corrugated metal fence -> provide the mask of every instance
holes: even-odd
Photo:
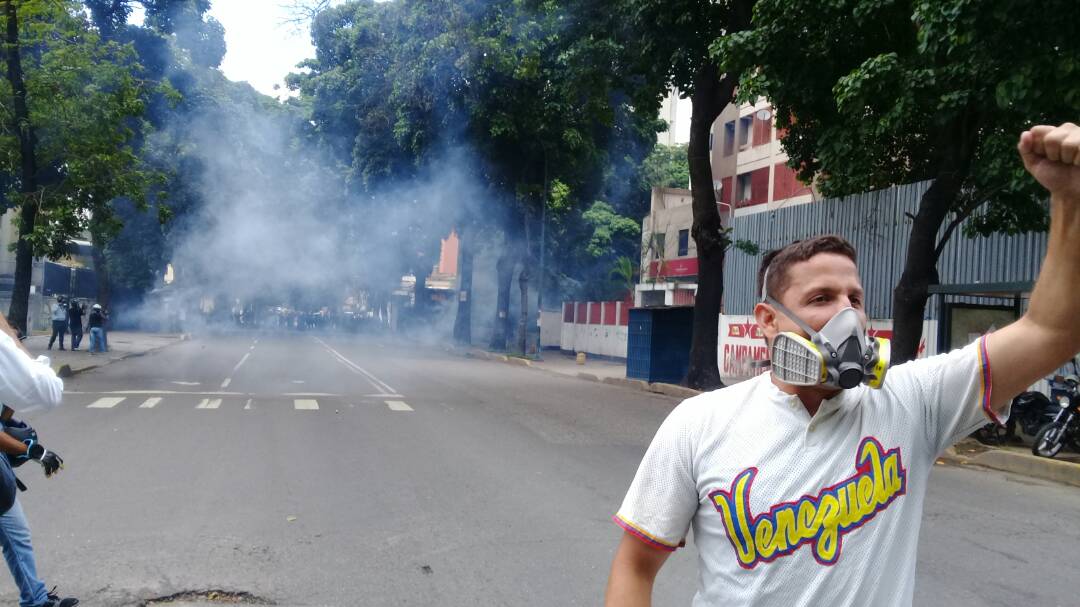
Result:
[[[892,292],[902,273],[912,221],[905,213],[916,213],[921,196],[929,188],[929,181],[835,199],[830,199],[739,217],[734,220],[733,239],[753,241],[762,252],[754,257],[734,248],[729,249],[726,260],[724,282],[724,307],[727,314],[751,314],[755,300],[755,282],[762,255],[769,250],[781,247],[795,240],[829,233],[841,235],[851,241],[858,252],[860,273],[866,293],[866,310],[871,318],[892,318]],[[1035,233],[1012,236],[997,234],[987,238],[967,238],[959,228],[950,239],[937,267],[942,285],[1030,281],[1035,280],[1046,249],[1047,234]],[[1003,300],[991,298],[950,297],[950,301],[1001,304]],[[927,319],[936,318],[936,307],[927,305]]]

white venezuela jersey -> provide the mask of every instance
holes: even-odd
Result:
[[[928,476],[939,453],[988,421],[990,388],[984,342],[982,338],[966,348],[891,368],[880,391],[861,386],[825,401],[812,419],[797,397],[780,392],[767,375],[683,401],[663,422],[645,455],[615,521],[626,530],[659,549],[673,550],[682,543],[692,524],[699,555],[699,587],[692,605],[883,606],[911,605],[918,537]]]

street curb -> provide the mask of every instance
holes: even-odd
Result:
[[[629,378],[611,377],[603,378],[602,383],[610,384],[647,391],[648,390],[649,383],[642,380]]]
[[[977,466],[1080,487],[1080,465],[1068,462],[1000,449],[989,448],[984,451],[970,455],[960,454],[955,446],[947,449],[939,459],[950,464],[965,466]]]
[[[1006,471],[1080,487],[1080,465],[1053,459],[1028,455],[1002,450],[990,450],[974,456],[970,458],[971,463],[989,468]]]
[[[177,343],[190,340],[190,334],[183,334],[179,339],[173,342],[142,351],[136,352],[131,352],[118,357],[110,359],[106,362],[92,364],[85,366],[74,368],[69,364],[63,364],[54,370],[59,378],[67,378],[117,362],[150,354],[174,345]]]
[[[677,385],[665,383],[647,383],[648,391],[675,397],[690,398],[703,393],[697,390]]]
[[[637,379],[614,377],[606,377],[602,378],[594,373],[582,372],[571,374],[544,368],[535,364],[530,360],[514,356],[499,354],[475,349],[464,352],[465,357],[504,362],[536,369],[565,377],[575,377],[583,380],[614,385],[680,398],[689,398],[700,394],[703,392],[682,386],[660,382],[652,383]]]

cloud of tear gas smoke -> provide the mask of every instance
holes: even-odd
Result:
[[[459,219],[484,212],[488,203],[482,188],[472,178],[471,156],[461,149],[448,152],[416,178],[368,194],[349,190],[336,165],[319,151],[293,137],[295,121],[275,112],[236,111],[204,113],[186,121],[182,126],[202,169],[192,186],[202,197],[201,207],[174,226],[173,266],[176,276],[172,308],[184,307],[188,326],[208,316],[205,301],[213,300],[219,317],[229,320],[232,305],[280,306],[311,311],[326,307],[338,313],[348,298],[363,293],[388,293],[399,286],[403,274],[427,275],[438,261],[440,238],[446,237]],[[441,333],[449,334],[454,319],[453,312],[434,315],[444,321]],[[369,309],[387,302],[366,301]],[[456,297],[449,297],[451,311]]]

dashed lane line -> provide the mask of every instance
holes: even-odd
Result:
[[[311,399],[294,399],[294,406],[296,410],[318,410],[319,408],[317,400]]]
[[[390,410],[395,411],[400,411],[404,412],[415,411],[408,404],[402,401],[394,400],[387,400],[386,403]]]
[[[229,376],[225,379],[221,385],[221,389],[227,388],[231,382],[232,377],[248,359],[251,355],[250,351],[245,354],[235,366]]]

